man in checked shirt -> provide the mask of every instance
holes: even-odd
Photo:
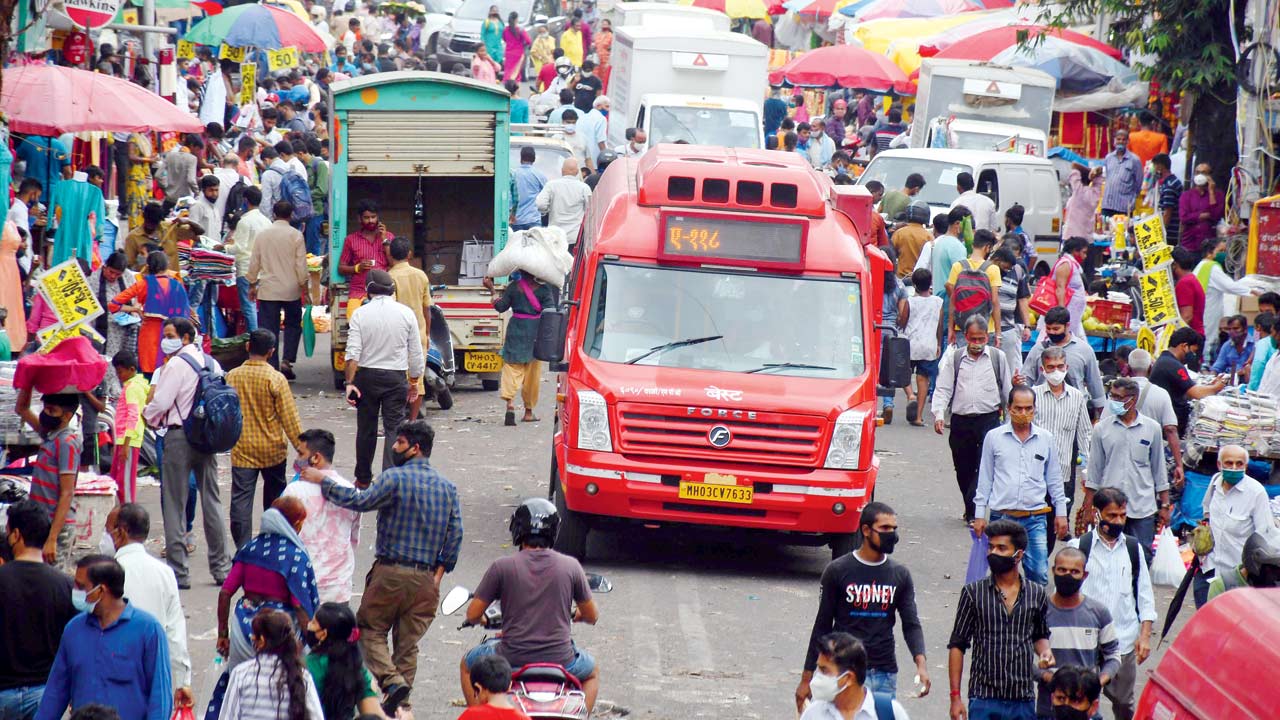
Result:
[[[377,476],[366,490],[338,485],[322,471],[309,467],[300,474],[303,480],[320,484],[324,498],[336,505],[361,512],[378,511],[375,561],[367,579],[356,621],[361,632],[359,641],[369,670],[377,678],[385,695],[383,707],[388,716],[395,717],[395,711],[409,696],[417,670],[418,642],[436,616],[441,578],[455,567],[463,538],[462,521],[456,486],[433,469],[428,460],[434,441],[434,430],[423,419],[401,423],[392,446],[392,466]],[[388,649],[387,632],[394,632],[394,652]]]

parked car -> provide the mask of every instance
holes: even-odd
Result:
[[[520,25],[533,36],[534,25],[545,22],[551,35],[558,36],[566,24],[566,18],[559,14],[559,3],[554,0],[464,0],[452,15],[450,23],[440,30],[436,37],[436,53],[443,72],[449,72],[455,64],[460,63],[469,67],[476,48],[480,43],[481,28],[491,5],[499,6],[501,20],[504,24],[510,12],[518,12]],[[501,61],[501,57],[494,59]]]

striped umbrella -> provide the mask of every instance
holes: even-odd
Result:
[[[286,47],[296,47],[303,52],[320,53],[327,49],[325,40],[306,22],[288,9],[271,5],[248,4],[228,7],[218,14],[207,18],[196,24],[183,38],[196,44],[214,46],[224,44],[234,47],[254,47],[262,49],[280,49]]]

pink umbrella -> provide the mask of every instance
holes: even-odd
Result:
[[[1067,29],[1049,28],[1044,26],[1015,24],[986,29],[957,39],[944,48],[927,45],[920,46],[920,55],[930,57],[987,61],[1008,48],[1017,45],[1024,37],[1031,39],[1043,34],[1095,49],[1108,55],[1117,60],[1123,60],[1123,55],[1118,49],[1084,34]]]
[[[115,131],[120,132],[155,131],[202,132],[204,128],[197,118],[186,113],[167,100],[131,82],[100,73],[53,65],[32,65],[5,68],[3,92],[0,96],[0,110],[8,116],[11,130],[22,133],[49,136],[85,131]]]
[[[915,94],[915,86],[907,78],[904,72],[886,57],[852,45],[837,45],[818,48],[803,54],[769,74],[769,84],[811,87],[836,87],[886,92],[891,90],[904,95]]]

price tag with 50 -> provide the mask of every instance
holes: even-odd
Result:
[[[246,48],[242,47],[234,47],[224,44],[220,46],[219,58],[231,60],[236,63],[242,63],[246,55]]]
[[[195,45],[193,42],[186,40],[179,40],[176,49],[176,55],[177,59],[183,59],[190,60],[195,58]]]
[[[269,70],[274,71],[290,68],[297,67],[300,61],[298,49],[294,47],[288,47],[278,50],[267,50]]]

